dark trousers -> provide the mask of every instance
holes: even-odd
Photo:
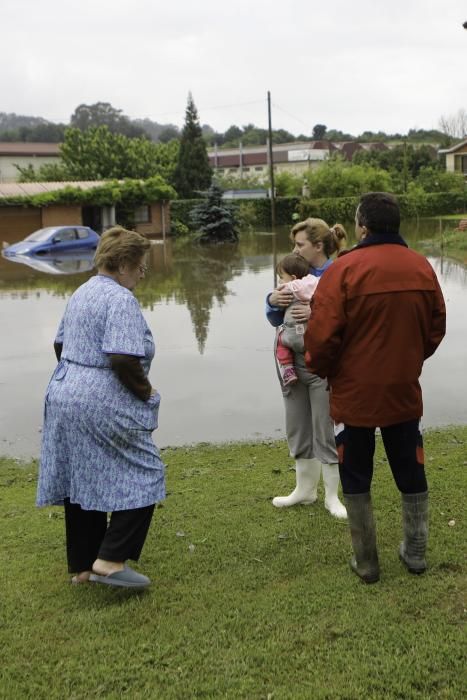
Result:
[[[381,428],[381,434],[388,461],[396,484],[400,492],[406,494],[420,493],[428,490],[424,466],[423,442],[418,419],[410,421]],[[340,476],[344,494],[354,494],[369,493],[373,474],[373,461],[375,449],[375,428],[357,427],[346,425],[336,435],[336,446],[338,454]]]
[[[65,513],[66,545],[68,568],[70,573],[92,570],[93,562],[98,558],[114,562],[123,562],[129,559],[137,561],[141,553],[153,515],[155,505],[130,510],[114,511],[107,520],[107,512],[83,510],[80,505],[70,503],[69,499],[64,500]]]

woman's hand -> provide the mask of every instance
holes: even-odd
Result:
[[[292,308],[290,313],[296,322],[303,323],[307,323],[310,317],[311,313],[311,306],[307,303],[297,305]]]
[[[269,305],[284,308],[290,305],[290,303],[294,300],[294,296],[292,292],[288,290],[284,289],[285,290],[275,289],[269,296]]]

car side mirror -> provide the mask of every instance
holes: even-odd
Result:
[[[54,244],[60,243],[60,239],[58,238],[53,238],[52,241],[53,245]]]

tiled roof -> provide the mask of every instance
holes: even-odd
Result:
[[[60,156],[60,144],[54,143],[15,142],[0,142],[0,156]]]
[[[437,152],[440,153],[445,154],[454,153],[459,150],[460,152],[466,145],[467,147],[467,140],[465,140],[447,149],[441,149]]]
[[[24,196],[30,196],[60,190],[66,187],[75,187],[83,190],[87,190],[104,185],[106,181],[70,181],[66,182],[42,182],[20,183],[0,183],[0,198]]]

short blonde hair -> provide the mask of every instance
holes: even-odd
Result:
[[[295,239],[295,235],[301,231],[305,231],[307,238],[310,242],[315,244],[321,242],[323,245],[324,254],[329,258],[333,253],[338,252],[347,236],[345,229],[342,225],[337,223],[330,228],[324,220],[316,218],[309,218],[294,225],[291,231],[290,237],[293,242]]]
[[[118,270],[120,266],[125,265],[132,267],[137,267],[145,253],[149,250],[151,245],[149,240],[135,231],[127,230],[120,226],[114,226],[103,233],[100,239],[94,258],[94,263],[97,268],[105,268],[113,273]]]

